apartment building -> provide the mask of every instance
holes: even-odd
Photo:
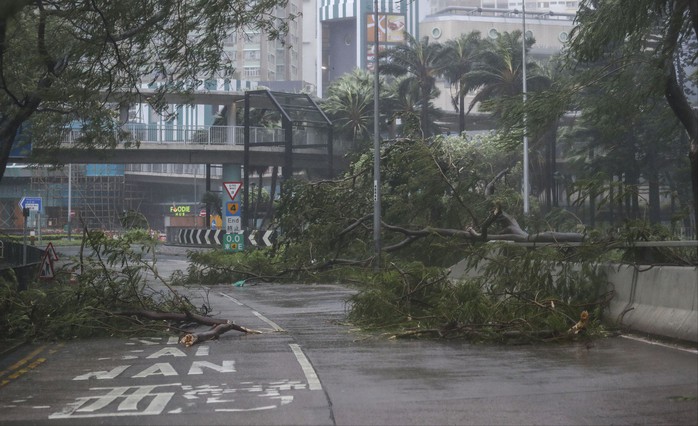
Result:
[[[302,51],[303,29],[304,23],[307,19],[305,15],[299,13],[303,8],[304,0],[289,0],[286,7],[276,9],[275,14],[280,17],[285,17],[291,15],[299,15],[296,19],[289,23],[289,31],[283,39],[271,41],[265,34],[256,29],[248,28],[233,34],[229,37],[224,46],[224,53],[236,69],[235,79],[255,81],[294,81],[301,80],[302,68]]]

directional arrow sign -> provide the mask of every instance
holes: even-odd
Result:
[[[250,230],[247,238],[250,244],[255,247],[269,247],[273,245],[272,238],[274,235],[275,230],[256,230],[252,229],[254,230]]]
[[[242,182],[224,182],[223,185],[227,192],[230,197],[231,200],[234,200],[242,185]]]
[[[25,209],[23,208],[27,208],[31,211],[39,212],[42,208],[42,197],[22,197],[19,203],[20,208]]]
[[[257,230],[251,230],[249,234],[248,239],[251,244],[251,245],[256,247],[258,244],[256,240],[256,238]]]
[[[271,230],[267,230],[264,234],[262,238],[263,242],[266,246],[272,246],[272,242],[269,239],[273,233],[273,231]]]

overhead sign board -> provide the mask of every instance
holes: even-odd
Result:
[[[22,197],[19,203],[19,207],[23,209],[26,208],[31,211],[40,212],[42,209],[42,197]]]

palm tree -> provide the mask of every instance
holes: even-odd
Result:
[[[369,140],[373,128],[374,108],[374,84],[372,74],[364,70],[356,69],[351,73],[343,75],[328,87],[327,95],[321,102],[321,106],[328,115],[334,124],[337,134],[352,139],[353,148],[357,148],[358,142],[364,140]]]
[[[476,93],[469,106],[468,113],[477,103],[481,104],[483,110],[492,112],[494,116],[510,124],[513,117],[518,127],[526,113],[522,108],[523,72],[522,31],[516,30],[510,33],[505,32],[494,41],[483,41],[479,53],[477,61],[463,79],[466,92],[474,90]],[[544,145],[543,157],[531,162],[539,176],[539,190],[545,191],[546,207],[550,210],[556,202],[553,180],[555,172],[555,144],[558,121],[544,116],[534,132],[531,127],[523,130],[531,135],[535,145]],[[535,62],[526,61],[526,82],[528,91],[537,92],[550,87],[552,82],[552,74]],[[535,43],[534,38],[526,39],[526,51]],[[516,110],[521,114],[511,114]]]
[[[438,43],[429,43],[428,36],[418,40],[408,33],[405,33],[405,44],[398,45],[393,48],[380,52],[380,71],[388,75],[397,76],[407,76],[411,83],[417,87],[419,92],[420,123],[424,136],[431,136],[429,112],[431,101],[438,93],[435,84],[437,76],[442,74],[447,64],[447,59],[444,53],[444,46]]]
[[[480,31],[473,31],[468,34],[462,34],[459,38],[447,41],[445,50],[448,58],[448,64],[445,69],[443,75],[450,83],[452,87],[456,89],[456,93],[452,95],[452,101],[455,109],[459,114],[459,133],[465,132],[465,98],[468,92],[466,81],[468,73],[472,71],[478,55],[481,43],[480,35]]]
[[[386,91],[387,96],[381,96],[381,110],[386,112],[389,116],[388,121],[395,123],[399,119],[401,124],[397,130],[401,137],[416,138],[420,137],[424,134],[435,134],[441,130],[436,124],[434,119],[441,117],[441,111],[433,107],[430,101],[427,110],[427,115],[432,118],[423,127],[420,123],[420,118],[422,110],[419,106],[420,104],[420,94],[419,89],[414,80],[407,76],[394,78],[387,86]],[[432,93],[432,98],[439,95]]]
[[[472,71],[467,73],[464,79],[466,91],[476,90],[477,92],[469,106],[468,112],[478,103],[516,96],[522,93],[523,71],[523,59],[521,38],[522,34],[520,30],[516,30],[510,33],[505,32],[494,42],[484,41],[477,63]],[[527,86],[532,92],[549,84],[548,79],[539,72],[539,67],[537,63],[527,61]],[[491,111],[496,115],[500,115],[502,111],[502,106],[496,102],[490,102],[482,108]],[[526,41],[527,52],[536,41],[531,38]]]

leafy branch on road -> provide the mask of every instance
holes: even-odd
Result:
[[[216,338],[228,331],[260,333],[225,319],[212,318],[206,315],[210,310],[209,306],[195,307],[187,296],[187,288],[176,288],[158,272],[155,249],[158,242],[142,230],[127,232],[116,240],[99,231],[91,231],[85,228],[79,254],[58,269],[54,280],[47,282],[42,281],[31,284],[27,290],[19,291],[17,279],[10,270],[0,277],[0,327],[4,330],[3,339],[7,342],[79,338],[108,335],[141,335],[156,332],[178,332],[184,345],[189,345]],[[210,330],[198,331],[196,326],[209,326]]]

